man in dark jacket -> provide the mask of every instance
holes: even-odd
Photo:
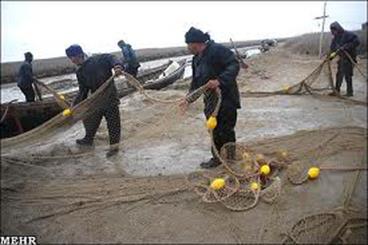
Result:
[[[132,48],[131,45],[126,43],[122,40],[121,39],[118,43],[118,45],[121,49],[122,50],[123,62],[124,70],[128,73],[135,77],[137,76],[138,69],[140,66],[139,62],[137,60],[135,52]]]
[[[72,104],[75,105],[87,98],[89,91],[93,93],[107,80],[112,76],[112,69],[114,69],[116,75],[122,74],[121,62],[115,57],[109,54],[101,54],[90,57],[87,57],[79,45],[72,45],[66,49],[66,54],[71,61],[78,66],[77,72],[76,73],[79,85],[79,92]],[[94,137],[103,117],[106,118],[110,141],[110,149],[105,156],[110,157],[118,152],[118,143],[120,142],[121,126],[120,124],[119,99],[117,95],[117,90],[114,83],[112,83],[108,90],[106,97],[94,113],[83,121],[86,133],[85,137],[76,141],[77,144],[82,145],[92,145],[93,143]]]
[[[22,64],[18,72],[17,86],[18,86],[25,96],[27,102],[34,102],[35,100],[35,94],[34,90],[32,86],[34,81],[33,74],[32,65],[33,57],[32,53],[28,52],[24,54],[25,58],[25,60]]]
[[[198,29],[191,27],[185,35],[185,42],[187,43],[189,51],[194,55],[192,62],[192,80],[189,91],[190,93],[203,85],[208,89],[204,97],[204,105],[205,103],[204,114],[208,120],[215,108],[217,99],[216,93],[216,89],[221,88],[222,101],[217,118],[217,125],[213,132],[214,136],[214,142],[218,152],[224,144],[230,142],[236,142],[235,133],[234,129],[237,121],[237,109],[241,108],[239,92],[236,80],[240,67],[238,62],[233,52],[229,49],[222,45],[210,40],[210,36]],[[201,168],[210,168],[218,166],[220,162],[212,150],[213,157],[208,161],[201,163]],[[187,108],[189,102],[185,101],[180,104],[183,109]]]
[[[347,87],[347,91],[346,96],[353,96],[353,87],[352,83],[353,69],[353,64],[349,58],[345,53],[346,51],[350,55],[352,59],[356,62],[356,49],[359,45],[359,41],[358,37],[354,33],[344,30],[342,26],[337,22],[333,22],[330,26],[331,34],[332,32],[333,37],[330,48],[331,56],[329,57],[334,58],[337,54],[339,57],[338,64],[338,68],[336,76],[336,83],[335,87],[338,93],[340,89],[344,76],[346,81]]]

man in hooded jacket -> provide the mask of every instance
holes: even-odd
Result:
[[[338,64],[338,68],[336,76],[336,83],[335,87],[338,93],[340,89],[344,77],[347,85],[347,91],[346,96],[353,96],[353,84],[352,86],[353,67],[354,65],[347,55],[356,63],[356,49],[359,45],[359,40],[356,34],[349,31],[344,30],[342,26],[337,22],[333,22],[330,26],[331,34],[332,32],[333,38],[330,47],[330,57],[333,58],[337,55],[339,56]]]

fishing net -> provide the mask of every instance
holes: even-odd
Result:
[[[332,242],[334,244],[363,244],[366,242],[368,221],[366,218],[351,218],[353,219],[348,219],[336,237]]]
[[[281,194],[281,190],[282,186],[281,184],[281,180],[277,175],[273,180],[270,185],[261,191],[260,196],[261,200],[267,203],[273,203],[277,201]]]
[[[38,152],[42,151],[43,146],[61,142],[60,138],[66,140],[62,135],[66,130],[70,129],[74,131],[81,127],[82,124],[92,132],[98,132],[95,136],[95,141],[98,141],[101,135],[100,132],[104,129],[110,134],[110,144],[118,146],[121,135],[121,130],[116,130],[121,123],[121,109],[124,105],[112,106],[108,105],[112,103],[117,103],[113,99],[116,93],[121,97],[128,95],[140,88],[145,89],[160,89],[169,85],[182,77],[186,65],[185,61],[180,61],[179,68],[170,74],[157,78],[161,73],[167,69],[172,62],[150,70],[149,72],[142,72],[140,75],[139,87],[134,87],[122,89],[123,84],[128,82],[126,77],[111,77],[91,95],[80,103],[72,107],[70,98],[75,96],[74,92],[68,94],[69,96],[62,95],[50,87],[38,81],[39,86],[45,89],[53,96],[54,100],[46,100],[45,105],[56,103],[56,107],[59,106],[60,113],[36,128],[14,137],[6,138],[1,140],[2,146],[2,155],[12,155],[15,149],[19,151],[22,147],[25,152]],[[163,123],[164,117],[169,118],[168,114],[173,118],[179,115],[177,108],[172,104],[163,109],[166,114],[159,120],[155,120],[155,123]],[[81,146],[81,151],[74,155],[60,153],[58,157],[63,158],[85,156],[85,152],[88,148]],[[155,126],[149,123],[146,132],[159,133],[151,129]],[[99,123],[103,117],[111,120],[105,120],[108,122]],[[103,151],[109,150],[109,147],[103,146]],[[183,95],[178,93],[178,99],[182,99]],[[107,134],[101,138],[109,138]],[[37,153],[32,156],[36,157]],[[43,152],[40,157],[45,154]]]
[[[233,195],[226,199],[222,201],[222,204],[227,208],[233,211],[245,211],[254,207],[257,205],[259,198],[259,191],[255,191],[243,189],[241,189]]]
[[[308,180],[308,170],[310,165],[309,162],[305,161],[296,161],[289,165],[286,171],[288,180],[293,184],[298,185],[302,184],[303,183]]]
[[[314,244],[318,243],[327,244],[335,238],[336,234],[333,232],[339,231],[344,223],[343,217],[340,216],[336,213],[320,213],[304,217],[297,222],[286,235],[286,237],[282,243],[285,244]]]
[[[32,130],[11,138],[1,140],[2,154],[6,152],[15,146],[17,146],[17,149],[31,146],[44,143],[51,136],[49,135],[57,134],[66,130],[72,126],[77,122],[95,113],[102,108],[99,107],[105,106],[107,102],[107,98],[111,95],[111,88],[113,81],[113,77],[112,77],[107,81],[93,94],[87,99],[78,104],[70,109],[72,112],[72,116],[66,116],[62,112],[40,126]]]
[[[284,233],[285,237],[282,242],[284,244],[354,244],[361,244],[366,241],[367,233],[367,218],[359,218],[361,217],[350,218],[348,214],[340,212],[325,212],[321,213],[305,216],[293,225],[289,232]]]
[[[225,172],[221,172],[217,173],[212,171],[205,171],[201,172],[195,172],[188,175],[187,179],[189,183],[197,194],[201,196],[203,201],[207,203],[212,203],[221,201],[227,199],[235,193],[236,193],[239,188],[239,183],[238,179],[231,175]],[[211,183],[215,180],[220,178],[224,180],[224,186],[219,189],[215,189],[211,187]]]
[[[299,82],[295,84],[291,85],[284,85],[281,89],[274,91],[248,91],[242,94],[248,97],[258,97],[276,95],[311,95],[318,99],[325,100],[327,95],[333,95],[342,100],[346,102],[361,105],[367,105],[367,102],[350,98],[342,95],[336,91],[333,78],[334,76],[332,71],[330,58],[326,57],[311,73]],[[362,72],[359,70],[360,74]]]
[[[272,153],[263,153],[238,142],[231,142],[226,144],[218,151],[214,145],[213,129],[209,129],[211,148],[221,163],[219,171],[211,172],[197,172],[188,176],[188,181],[195,191],[205,203],[219,203],[232,211],[244,211],[255,207],[260,200],[270,204],[274,203],[281,194],[282,185],[279,175],[283,169],[287,168],[287,178],[294,184],[301,184],[306,180],[308,165],[291,158],[289,152],[280,150]],[[207,100],[211,102],[211,115],[216,118],[222,101],[220,90],[209,92],[204,86],[187,95],[180,93],[163,98],[147,90],[154,84],[144,83],[125,73],[124,78],[131,86],[131,91],[138,90],[134,102],[137,109],[146,110],[145,118],[127,123],[133,128],[138,125],[143,126],[139,132],[134,132],[119,143],[122,132],[113,130],[114,126],[113,122],[108,122],[100,127],[100,131],[96,135],[96,141],[106,141],[110,137],[110,146],[103,144],[93,148],[93,151],[75,150],[68,148],[56,149],[57,154],[43,153],[27,155],[28,158],[38,159],[53,158],[67,159],[80,157],[108,150],[112,146],[129,145],[133,147],[140,147],[144,144],[159,144],[161,139],[173,137],[180,140],[186,120],[203,120],[202,111],[204,107],[197,102],[199,97],[205,95]],[[95,115],[103,110],[101,106],[106,104],[112,95],[110,94],[113,81],[113,76],[93,94],[79,104],[71,108],[72,116],[66,116],[62,112],[41,126],[13,138],[2,140],[2,157],[10,156],[9,160],[11,161],[12,155],[21,148],[31,151],[49,142],[61,142],[56,140],[64,131],[87,118],[91,118],[93,131],[98,131],[99,124],[94,124],[95,121],[99,121],[102,116],[106,118],[116,118],[118,114],[110,111],[106,111],[96,119]],[[327,58],[308,76],[298,84],[270,94],[302,94],[323,95],[334,89],[331,74],[330,62]],[[192,110],[185,114],[181,114],[178,104],[184,100],[192,104]],[[223,182],[223,186],[214,188],[212,182],[219,179]],[[60,97],[57,102],[64,108],[68,106]],[[181,76],[184,70],[182,66],[174,72]],[[327,80],[321,78],[320,74],[327,74],[331,79]],[[160,107],[160,114],[155,111],[155,106]],[[79,134],[80,126],[75,130],[75,134]],[[111,142],[111,138],[117,138],[116,142]],[[53,95],[58,98],[56,94],[50,90]],[[117,106],[123,108],[125,104]],[[118,123],[122,122],[120,117]],[[111,135],[108,138],[107,132]],[[175,130],[171,129],[175,125]]]
[[[359,243],[362,241],[366,242],[367,232],[366,228],[367,222],[366,213],[358,213],[360,214],[352,213],[351,211],[356,212],[356,210],[350,208],[352,196],[356,188],[359,179],[361,175],[361,171],[357,171],[352,179],[347,189],[347,193],[344,197],[344,201],[342,205],[334,210],[328,211],[306,216],[297,221],[288,232],[284,233],[285,237],[282,243],[285,244],[324,244],[347,243],[349,238],[354,238],[354,243]],[[361,166],[366,165],[365,157],[362,157]],[[357,230],[353,237],[353,229],[357,227]],[[295,169],[303,169],[299,166]],[[299,161],[297,165],[301,165]]]

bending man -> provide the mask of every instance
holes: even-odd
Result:
[[[333,22],[330,26],[331,34],[332,32],[333,37],[330,48],[331,56],[329,57],[334,58],[337,54],[339,57],[338,64],[338,68],[336,76],[336,83],[335,87],[338,93],[340,89],[342,83],[344,77],[347,85],[347,91],[346,96],[353,96],[353,84],[352,86],[353,67],[354,65],[350,59],[352,59],[356,64],[356,49],[359,45],[359,41],[358,37],[354,33],[344,30],[342,26],[337,22]],[[351,55],[350,58],[345,54]]]

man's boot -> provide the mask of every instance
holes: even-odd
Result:
[[[207,169],[216,167],[220,165],[221,163],[220,161],[214,158],[211,158],[209,161],[203,162],[199,165],[203,168]]]
[[[76,142],[78,145],[85,146],[92,146],[93,144],[93,140],[90,139],[85,137],[86,138],[78,139],[77,138]]]
[[[112,156],[116,155],[119,151],[119,145],[115,146],[110,146],[110,148],[106,154],[106,158],[112,157]]]
[[[346,92],[345,96],[350,97],[354,96],[353,95],[353,89],[352,80],[352,76],[345,76],[345,78],[347,86],[347,94]]]
[[[327,95],[333,96],[337,96],[336,95],[340,94],[340,88],[342,84],[343,76],[343,75],[339,69],[336,75],[336,78],[335,91],[332,92]],[[340,69],[342,68],[337,68]]]

